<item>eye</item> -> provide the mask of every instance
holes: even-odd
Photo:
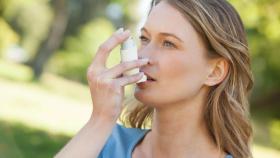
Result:
[[[164,48],[165,47],[172,48],[176,48],[176,45],[169,41],[165,40],[163,43]]]
[[[142,44],[148,43],[149,41],[150,40],[146,37],[142,35],[139,37],[139,38]]]

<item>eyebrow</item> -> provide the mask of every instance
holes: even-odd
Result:
[[[182,42],[184,41],[175,35],[171,33],[162,32],[158,34],[165,36],[170,36],[175,38],[181,42]],[[144,27],[143,28],[142,26],[141,31],[143,31],[149,34],[148,30]]]

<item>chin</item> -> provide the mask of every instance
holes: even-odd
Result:
[[[155,92],[153,92],[149,89],[140,89],[136,88],[134,92],[134,96],[138,101],[142,103],[146,106],[148,106],[156,108],[159,106],[164,105],[165,100],[163,100],[163,98],[155,94]]]
[[[140,89],[136,87],[134,93],[134,97],[140,102],[146,105],[152,105],[156,103],[153,101],[157,100],[155,99],[153,94],[151,94],[151,92],[147,89]]]

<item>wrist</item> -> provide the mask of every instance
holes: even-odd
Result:
[[[89,124],[93,124],[105,126],[114,126],[117,120],[115,118],[111,117],[97,116],[91,115],[91,116],[88,122]]]

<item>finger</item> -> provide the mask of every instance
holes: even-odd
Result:
[[[118,45],[125,41],[130,35],[130,31],[128,30],[127,30],[124,32],[118,33],[118,31],[112,35],[109,39],[102,44],[100,46],[96,54],[94,61],[94,63],[98,65],[99,66],[105,67],[106,65],[106,61],[109,55],[112,50],[113,49]]]
[[[105,76],[108,78],[116,78],[125,72],[129,70],[143,66],[147,64],[148,64],[149,60],[147,59],[139,59],[141,60],[136,60],[132,61],[124,62],[115,66],[107,71],[104,75]]]
[[[123,86],[124,86],[135,83],[141,79],[143,77],[144,73],[142,72],[132,75],[128,76],[123,76],[125,77],[115,79],[115,81],[116,81],[118,85]]]

